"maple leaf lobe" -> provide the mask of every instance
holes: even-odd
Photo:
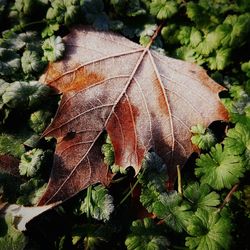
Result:
[[[55,153],[55,159],[47,191],[40,201],[40,205],[66,199],[72,196],[89,185],[99,182],[108,182],[107,166],[104,165],[101,152],[101,135],[105,129],[111,138],[115,153],[115,164],[125,167],[133,166],[137,174],[140,169],[143,158],[149,149],[153,149],[168,165],[170,180],[175,180],[175,165],[182,165],[193,151],[190,128],[199,123],[207,126],[214,120],[227,120],[227,113],[219,100],[218,93],[224,89],[207,76],[204,70],[193,64],[170,58],[130,41],[122,36],[109,32],[98,32],[90,28],[82,27],[76,27],[64,39],[66,46],[66,54],[65,59],[49,65],[46,73],[41,77],[41,81],[56,89],[60,93],[64,93],[56,115],[53,121],[44,133],[44,136],[54,136],[58,142]],[[74,135],[71,139],[67,135],[74,130]]]

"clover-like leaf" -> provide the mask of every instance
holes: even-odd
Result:
[[[216,144],[216,138],[215,136],[210,129],[206,129],[205,127],[200,124],[191,127],[191,132],[194,134],[191,139],[193,144],[197,145],[200,149],[204,149],[206,150],[210,148]]]
[[[189,219],[190,218],[192,213],[190,210],[190,206],[186,203],[182,203],[182,198],[178,193],[166,194],[168,193],[164,193],[159,195],[158,199],[155,203],[153,207],[153,213],[159,218],[164,220],[165,224],[173,230],[177,232],[181,232],[186,229]]]
[[[231,240],[230,229],[231,229],[231,225],[229,217],[221,216],[217,211],[213,212],[202,209],[198,209],[196,213],[192,216],[187,227],[187,231],[190,237],[186,237],[186,246],[190,249],[203,250],[205,249],[210,250],[222,250],[229,249]]]
[[[21,156],[25,151],[25,149],[23,143],[25,140],[26,139],[24,135],[23,139],[21,136],[8,134],[0,134],[0,153],[1,155],[5,154],[9,154],[12,155],[16,157],[21,157]]]
[[[43,181],[35,178],[31,178],[30,180],[20,185],[20,195],[17,200],[17,204],[28,206],[37,204],[37,203],[43,194],[46,188],[47,184]]]
[[[29,177],[33,177],[37,175],[43,163],[45,156],[45,154],[43,150],[35,148],[25,153],[21,156],[21,160],[19,166],[20,175],[25,175]]]
[[[59,36],[56,37],[54,36],[51,37],[45,40],[42,46],[42,48],[44,52],[44,58],[49,61],[52,62],[53,62],[59,59],[63,56],[63,53],[65,49],[65,47],[63,43],[62,38]]]
[[[186,199],[190,202],[191,208],[192,206],[195,210],[198,208],[202,208],[206,209],[214,207],[220,204],[220,195],[213,191],[212,192],[210,186],[206,184],[201,184],[201,186],[198,182],[194,182],[194,183],[188,185],[186,189],[184,190],[183,194]]]
[[[21,59],[21,63],[23,71],[27,74],[32,73],[36,73],[42,70],[44,65],[44,64],[41,59],[41,58],[37,52],[33,51],[26,50],[23,54],[23,55]]]
[[[227,151],[231,154],[236,154],[243,155],[246,161],[245,165],[247,169],[250,169],[250,127],[249,123],[237,123],[235,127],[229,130],[228,131],[227,136],[223,142]]]
[[[86,213],[90,215],[94,218],[98,220],[101,220],[108,221],[114,209],[113,201],[113,197],[109,194],[107,189],[101,185],[98,185],[90,189],[92,191],[87,194],[87,195],[82,204],[80,208],[81,212]]]
[[[36,107],[36,106],[41,104],[48,95],[50,93],[50,89],[46,86],[36,81],[27,82],[21,81],[17,81],[12,83],[9,87],[7,87],[2,97],[4,104],[11,108],[19,108],[19,109],[23,107],[31,108]]]
[[[24,249],[27,244],[28,240],[24,234],[15,228],[14,223],[14,218],[9,214],[4,217],[6,218],[0,218],[0,249],[3,250],[9,250],[11,249],[20,250]]]
[[[220,190],[224,188],[230,188],[239,181],[239,178],[243,176],[245,169],[241,157],[237,155],[232,154],[225,150],[223,150],[222,144],[216,144],[216,146],[212,147],[210,153],[206,154],[202,154],[199,159],[197,159],[196,163],[197,167],[195,169],[195,174],[201,178],[201,182],[209,184],[212,187],[217,190]]]
[[[20,56],[14,51],[10,49],[0,48],[0,76],[9,76],[14,73],[15,73],[19,70],[21,65],[20,60]]]
[[[143,220],[139,220],[133,221],[132,225],[130,228],[131,232],[127,237],[125,243],[127,247],[128,250],[141,250],[145,249],[146,250],[155,249],[159,250],[163,249],[165,250],[169,249],[170,243],[161,227],[161,226],[156,225],[152,219],[148,218],[144,218]]]
[[[51,119],[51,113],[49,111],[45,110],[38,110],[31,114],[29,121],[29,125],[35,132],[39,134],[43,132],[46,127],[49,123]]]
[[[164,19],[172,17],[178,10],[178,6],[176,1],[168,0],[153,0],[151,4],[150,5],[150,13],[155,16],[159,19]]]

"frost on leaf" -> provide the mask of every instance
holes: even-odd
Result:
[[[140,170],[142,161],[146,153],[152,149],[162,158],[168,167],[169,182],[172,186],[176,175],[176,165],[182,165],[193,151],[190,130],[191,126],[198,124],[208,126],[212,121],[227,119],[227,113],[219,100],[218,94],[223,88],[208,77],[204,70],[193,64],[170,58],[162,55],[150,49],[150,45],[143,47],[119,35],[109,32],[98,32],[90,28],[82,27],[73,28],[69,35],[64,38],[65,50],[64,59],[50,65],[40,80],[63,94],[60,106],[54,119],[43,135],[55,137],[57,142],[53,168],[48,188],[39,205],[67,199],[91,184],[99,182],[106,184],[110,182],[101,152],[102,134],[105,129],[108,133],[114,148],[115,160],[114,164],[124,167],[133,166],[137,174]]]
[[[112,196],[108,194],[108,190],[104,187],[102,185],[98,185],[92,189],[90,194],[86,196],[86,197],[80,208],[81,212],[89,214],[94,218],[98,220],[101,220],[108,221],[114,209],[113,201],[113,197]]]

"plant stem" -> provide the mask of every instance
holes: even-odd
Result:
[[[118,206],[122,205],[126,200],[132,193],[137,185],[138,185],[139,181],[139,179],[137,179],[137,180],[130,190],[125,196],[119,203]]]
[[[26,24],[22,25],[21,26],[22,29],[27,27],[30,26],[38,24],[46,23],[47,22],[46,19],[41,19],[43,20],[31,22]]]
[[[182,186],[182,181],[181,174],[180,165],[177,165],[177,171],[178,185],[178,193],[182,196],[183,195]]]
[[[237,189],[239,185],[239,183],[238,183],[234,185],[225,198],[223,202],[218,209],[219,211],[223,209],[226,204],[230,202],[234,193]]]
[[[154,41],[158,35],[163,26],[164,22],[162,22],[157,28],[154,33],[146,47],[148,49],[149,49]]]
[[[90,211],[91,201],[92,185],[90,185],[87,189],[87,198],[86,196],[87,200],[87,213],[86,211],[87,218],[90,218]]]

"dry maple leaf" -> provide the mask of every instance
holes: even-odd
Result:
[[[208,77],[205,71],[196,65],[164,56],[150,49],[151,43],[145,48],[119,35],[109,32],[99,32],[87,27],[76,27],[64,39],[66,47],[66,54],[63,60],[50,65],[41,80],[63,95],[58,111],[52,123],[44,132],[44,136],[52,136],[57,138],[57,143],[53,168],[47,190],[38,205],[41,205],[69,198],[81,190],[92,184],[99,182],[104,182],[108,172],[101,153],[101,135],[105,129],[110,137],[114,147],[116,164],[125,167],[132,166],[138,174],[144,156],[151,148],[167,163],[170,181],[175,179],[176,165],[182,165],[193,151],[191,141],[190,127],[199,123],[206,126],[215,120],[227,120],[227,112],[220,102],[217,94],[224,89]]]

